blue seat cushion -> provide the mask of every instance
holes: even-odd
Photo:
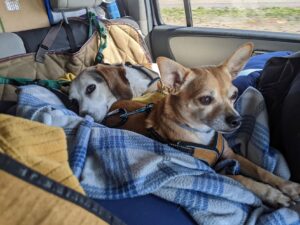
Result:
[[[148,195],[142,196],[129,199],[117,200],[95,200],[98,202],[105,208],[110,211],[128,225],[196,225],[196,223],[186,211],[180,206],[162,199],[156,196],[150,194]]]

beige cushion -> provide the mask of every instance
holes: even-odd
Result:
[[[3,24],[4,30],[6,32],[15,32],[34,29],[45,27],[50,27],[49,20],[45,7],[44,0],[27,0],[25,1],[7,1],[10,2],[18,2],[20,7],[19,10],[12,11],[8,11],[6,8],[5,1],[0,1],[0,14],[1,20]]]
[[[89,8],[94,7],[101,4],[102,0],[51,0],[50,3],[51,3],[51,7],[53,11],[58,11],[71,10],[83,8]]]

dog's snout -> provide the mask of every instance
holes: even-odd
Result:
[[[227,117],[226,118],[226,123],[232,128],[236,128],[240,126],[241,124],[241,117],[239,116],[229,116]]]

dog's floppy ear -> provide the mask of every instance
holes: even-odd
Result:
[[[232,76],[233,79],[237,74],[243,67],[246,63],[250,57],[253,51],[254,46],[253,43],[249,42],[239,47],[223,64],[223,66],[227,67],[227,68]]]
[[[96,67],[96,72],[97,72],[103,77],[114,96],[118,99],[132,99],[133,95],[132,91],[131,90],[129,82],[125,76],[126,72],[124,66],[116,66],[110,65],[98,64]]]
[[[169,88],[176,90],[179,90],[182,85],[186,80],[186,78],[189,73],[189,69],[174,61],[168,58],[164,57],[158,57],[156,61],[159,69],[162,83]]]

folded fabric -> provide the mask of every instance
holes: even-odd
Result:
[[[41,123],[3,114],[0,114],[0,152],[5,154],[20,162],[28,167],[37,171],[44,175],[81,193],[85,193],[80,185],[78,179],[73,174],[68,163],[68,158],[66,136],[61,128],[47,126]]]
[[[84,224],[103,225],[119,225],[123,224],[120,220],[104,209],[99,205],[87,197],[40,174],[23,165],[4,154],[0,153],[0,224],[11,225],[51,225],[55,224],[64,225],[80,225]]]
[[[281,153],[270,146],[268,119],[266,104],[265,104],[263,96],[255,89],[250,87],[245,91],[235,104],[235,108],[240,114],[242,118],[242,123],[237,132],[226,136],[229,145],[238,153],[244,156],[256,164],[273,173],[286,179],[290,179],[290,172],[286,162]]]
[[[288,51],[275,51],[277,52],[273,52],[256,55],[252,56],[247,63],[243,69],[243,70],[238,73],[237,77],[233,80],[233,84],[237,87],[239,91],[239,95],[241,95],[249,86],[256,87],[257,85],[258,78],[260,77],[262,69],[263,69],[267,61],[272,57],[285,56],[292,54],[294,52]]]
[[[88,196],[100,199],[123,199],[153,193],[162,198],[180,205],[189,213],[198,224],[231,225],[250,224],[278,224],[289,225],[299,223],[299,216],[295,211],[285,208],[273,210],[263,206],[258,198],[239,183],[225,176],[220,175],[204,163],[187,154],[143,136],[127,131],[108,128],[94,122],[92,118],[88,116],[82,118],[66,109],[57,97],[49,91],[39,86],[32,85],[19,87],[17,114],[26,118],[39,121],[52,126],[58,126],[63,128],[67,136],[71,167],[74,173],[79,179]],[[253,112],[258,114],[265,111],[261,106],[261,97],[255,89],[249,89],[249,95],[257,96],[258,100],[249,103],[254,108]],[[253,129],[260,129],[261,121],[248,124],[248,132],[251,133]],[[263,167],[274,169],[274,166],[267,166],[269,161],[274,162],[280,158],[273,157],[263,161]],[[272,149],[264,149],[268,155],[275,154]],[[236,164],[235,160],[230,162],[230,164]],[[246,110],[247,107],[240,107]],[[262,150],[260,147],[255,149]],[[249,139],[255,142],[255,139]]]

